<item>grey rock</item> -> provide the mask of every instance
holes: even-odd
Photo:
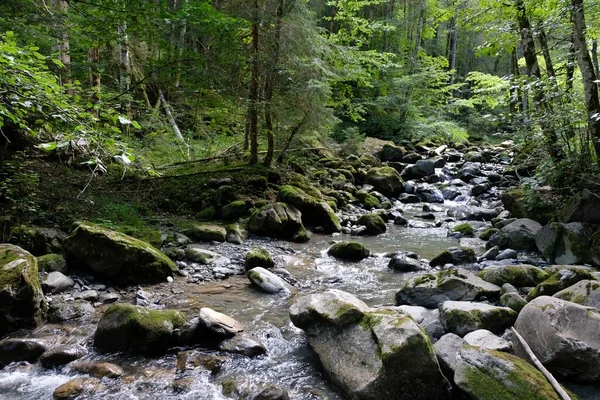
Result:
[[[397,254],[392,258],[388,264],[388,268],[390,268],[398,272],[413,272],[418,271],[423,269],[420,262],[416,259],[409,257],[404,254]]]
[[[472,206],[461,205],[450,208],[447,212],[448,216],[455,218],[459,220],[472,220],[474,221],[479,220],[490,221],[498,216],[499,212],[495,209],[489,209],[480,207]]]
[[[460,301],[446,301],[440,305],[440,319],[447,332],[451,332],[461,336],[463,336],[470,332],[480,329],[486,329],[494,333],[500,333],[513,324],[517,317],[517,313],[510,308],[493,306],[485,303],[481,303]]]
[[[48,317],[48,321],[56,323],[88,318],[95,312],[94,307],[88,301],[82,300],[77,300],[66,302],[60,299],[55,299],[49,304]]]
[[[480,329],[469,333],[465,335],[463,339],[470,345],[475,346],[486,349],[506,352],[510,352],[512,348],[512,343],[497,336],[491,332],[484,329]]]
[[[584,306],[593,307],[600,310],[600,282],[593,280],[582,280],[573,285],[554,294],[553,297],[580,304]]]
[[[527,305],[527,301],[519,293],[513,292],[509,292],[501,295],[500,300],[500,305],[507,307],[512,309],[518,313]]]
[[[499,261],[509,259],[516,259],[518,255],[516,251],[512,249],[506,249],[501,252],[495,257],[495,260]]]
[[[447,333],[440,338],[433,346],[436,355],[442,370],[447,377],[451,379],[453,378],[455,369],[457,356],[463,345],[468,344],[464,339],[453,333]]]
[[[598,231],[600,227],[592,224],[576,222],[566,224],[553,222],[546,225],[536,233],[536,244],[538,249],[549,263],[564,264],[562,265],[576,264],[593,263],[592,240],[594,233]]]
[[[12,363],[12,362],[25,361],[33,363],[47,350],[48,346],[44,341],[36,339],[11,338],[0,341],[0,367]]]
[[[47,293],[59,293],[72,288],[75,284],[74,280],[57,271],[49,273],[42,283],[43,290]]]
[[[205,265],[213,265],[218,267],[227,265],[231,262],[229,258],[223,256],[217,253],[194,246],[190,246],[186,249],[185,254],[186,258],[190,261]]]
[[[244,332],[236,335],[219,343],[218,348],[219,350],[231,353],[240,354],[249,357],[256,357],[267,353],[267,350],[263,343],[255,337],[249,333]]]
[[[291,288],[290,285],[281,278],[266,269],[259,267],[250,270],[247,275],[250,282],[262,291],[268,293],[277,293],[288,294]]]
[[[82,357],[86,356],[88,352],[86,348],[77,344],[71,345],[64,345],[53,348],[47,351],[41,356],[40,361],[41,365],[46,368],[52,368],[66,364]]]
[[[535,240],[538,232],[542,227],[538,222],[525,218],[521,218],[501,228],[497,233],[492,236],[486,245],[488,247],[497,246],[502,249],[510,248],[518,250],[536,250],[537,248]]]

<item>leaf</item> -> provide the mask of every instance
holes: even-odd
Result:
[[[57,143],[55,142],[49,142],[47,143],[43,143],[35,146],[36,148],[49,152],[55,150],[57,147]]]
[[[132,121],[132,124],[135,129],[142,129],[141,125],[136,121]]]

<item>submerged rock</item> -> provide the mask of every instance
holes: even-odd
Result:
[[[96,379],[90,378],[77,378],[57,387],[53,393],[54,400],[71,400],[81,396],[86,393],[90,394],[94,392],[98,389],[99,383]]]
[[[117,365],[111,363],[105,362],[77,362],[70,365],[71,369],[80,373],[84,373],[97,378],[112,378],[112,379],[121,377],[124,373],[123,369]]]
[[[353,261],[359,261],[370,256],[370,251],[364,247],[361,243],[355,242],[340,242],[335,244],[329,249],[327,253],[331,256],[344,260]]]
[[[304,242],[309,240],[309,236],[302,222],[302,216],[299,210],[292,206],[282,203],[274,203],[263,207],[252,214],[248,222],[248,230],[252,233],[299,242]]]
[[[479,329],[485,329],[495,333],[501,333],[515,322],[518,314],[510,308],[493,306],[485,303],[480,303],[461,301],[446,301],[440,305],[440,318],[443,325],[447,332],[451,332],[461,336]]]
[[[86,348],[80,345],[74,344],[76,345],[64,345],[53,348],[47,351],[40,357],[40,362],[44,368],[52,368],[66,364],[83,357],[89,353]]]
[[[34,362],[47,350],[48,346],[44,341],[36,339],[29,339],[13,338],[11,339],[5,339],[0,342],[0,368],[13,362],[24,361],[32,363]]]
[[[94,345],[104,351],[128,351],[146,354],[159,354],[175,344],[174,329],[182,326],[185,322],[185,317],[179,311],[171,310],[151,310],[123,303],[110,306],[103,315],[94,334]]]
[[[402,289],[396,293],[395,299],[398,305],[405,304],[423,306],[429,308],[436,308],[441,303],[448,300],[460,300],[465,301],[478,300],[484,297],[489,298],[498,298],[500,293],[501,288],[498,286],[485,281],[466,270],[458,268],[441,271],[435,274],[428,274],[416,276],[407,281]]]
[[[455,384],[471,398],[479,400],[513,400],[517,399],[540,400],[561,400],[554,389],[541,372],[520,358],[506,353],[470,346],[466,346],[461,349],[457,357],[454,379]]]
[[[124,283],[152,283],[165,281],[168,277],[173,275],[177,270],[176,265],[164,254],[149,244],[127,235],[97,226],[86,224],[80,224],[64,242],[64,246],[70,257],[75,259],[88,269],[104,277]]]
[[[32,328],[41,324],[47,305],[39,281],[37,260],[33,255],[19,247],[9,244],[0,244],[0,336],[21,328]]]
[[[521,334],[536,356],[552,373],[565,378],[581,381],[600,382],[600,329],[600,313],[597,309],[580,305],[553,297],[541,296],[531,301],[520,313],[514,328]],[[525,352],[515,343],[515,353],[526,357]]]
[[[380,309],[371,309],[364,303],[352,295],[332,288],[325,292],[298,297],[290,308],[290,316],[294,325],[306,331],[311,347],[315,350],[330,378],[348,397],[355,399],[374,399],[381,400],[402,398],[419,399],[448,399],[448,389],[447,382],[441,372],[431,344],[428,337],[412,318],[405,314],[390,310]]]

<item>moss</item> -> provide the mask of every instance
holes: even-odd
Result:
[[[234,379],[230,378],[226,378],[221,382],[222,392],[225,396],[231,397],[235,395],[239,395],[239,391],[238,384]]]
[[[48,254],[43,256],[37,257],[39,271],[43,271],[50,272],[56,271],[65,273],[67,268],[65,257],[59,254]]]
[[[327,233],[339,232],[342,229],[340,223],[332,208],[325,202],[320,200],[321,195],[316,197],[307,193],[303,190],[297,187],[289,185],[283,185],[280,189],[277,200],[293,206],[302,212],[302,220],[308,226],[322,226]]]
[[[38,277],[38,268],[37,259],[27,252],[19,247],[11,245],[0,245],[0,288],[10,287],[12,292],[16,290],[20,287],[22,279],[37,288],[40,288]],[[11,263],[11,269],[5,267]]]
[[[413,286],[418,286],[436,280],[436,276],[432,274],[424,274],[426,275],[421,275],[414,278],[410,281],[412,287]]]
[[[456,225],[453,229],[454,232],[457,232],[465,236],[474,236],[474,229],[471,224],[467,223],[463,223]]]
[[[530,301],[539,296],[544,295],[550,296],[582,280],[595,280],[594,276],[591,273],[584,269],[571,267],[572,268],[563,268],[574,273],[561,279],[561,269],[551,274],[550,277],[535,287],[527,296],[527,300]]]
[[[381,205],[379,199],[372,195],[368,194],[367,194],[362,201],[364,206],[368,209],[379,208]]]
[[[215,208],[211,206],[212,207],[207,207],[203,209],[199,212],[196,215],[199,220],[204,221],[210,221],[215,219],[217,214]]]
[[[191,238],[189,239],[200,241],[215,241],[224,242],[226,238],[226,229],[222,226],[210,224],[199,224],[201,225],[196,225],[184,231],[185,234]]]
[[[221,216],[225,219],[235,219],[243,216],[247,214],[247,206],[245,201],[241,200],[237,200],[228,204],[221,209]]]
[[[263,267],[261,268],[269,269],[274,267],[274,262],[270,254],[267,250],[263,248],[253,247],[248,252],[245,257],[245,269],[250,270],[256,267]]]
[[[346,260],[353,261],[359,261],[369,256],[371,252],[360,243],[356,242],[339,242],[334,245],[328,250],[328,254],[334,257]]]
[[[263,281],[262,277],[261,276],[257,271],[251,270],[248,273],[248,277],[251,281],[256,282],[258,282],[262,283]]]
[[[382,218],[377,214],[372,213],[363,215],[358,219],[357,224],[366,226],[366,233],[369,235],[375,235],[385,233],[387,228],[385,223]]]
[[[479,238],[483,240],[489,240],[494,234],[498,232],[498,229],[494,228],[487,228],[479,233]]]

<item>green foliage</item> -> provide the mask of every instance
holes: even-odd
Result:
[[[39,201],[37,197],[37,189],[39,185],[39,178],[36,172],[28,167],[27,153],[20,152],[13,155],[12,159],[5,160],[0,163],[0,206],[7,215],[11,215],[19,220],[24,220],[39,213]]]

